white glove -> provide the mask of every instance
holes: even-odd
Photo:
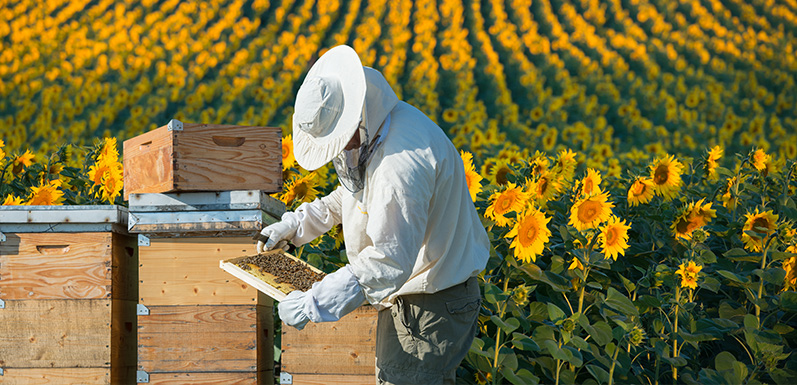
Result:
[[[365,296],[356,278],[347,265],[335,272],[326,276],[319,282],[314,283],[311,289],[306,292],[296,291],[292,292],[278,304],[278,309],[281,319],[289,325],[301,330],[309,319],[314,322],[327,322],[336,321],[365,303]]]
[[[284,324],[294,327],[301,331],[309,321],[309,317],[303,311],[306,293],[298,290],[290,293],[278,304],[278,311],[281,319]]]
[[[262,253],[268,250],[272,250],[278,247],[285,249],[287,248],[287,242],[293,238],[300,224],[296,214],[292,212],[287,212],[282,215],[282,220],[266,227],[261,231],[261,235],[268,238],[266,242],[260,241],[257,242],[257,252]]]

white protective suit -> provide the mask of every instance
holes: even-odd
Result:
[[[483,270],[489,255],[489,241],[468,192],[462,159],[451,142],[440,128],[419,110],[399,100],[381,73],[366,67],[366,102],[369,138],[373,138],[377,129],[388,119],[387,134],[367,165],[364,189],[354,194],[341,185],[328,196],[301,205],[296,211],[299,226],[291,241],[298,246],[309,242],[342,222],[349,267],[363,291],[368,302],[380,309],[390,306],[398,295],[421,293],[434,293],[463,282]]]

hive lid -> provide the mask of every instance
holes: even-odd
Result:
[[[274,217],[280,217],[286,210],[285,204],[260,190],[235,190],[233,191],[165,193],[140,193],[130,194],[129,202],[130,212],[170,212],[203,211],[250,210],[259,209]]]
[[[112,205],[40,205],[38,206],[0,206],[0,231],[5,232],[37,233],[42,232],[108,232],[127,233],[128,209],[122,206]]]

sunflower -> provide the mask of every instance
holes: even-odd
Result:
[[[532,197],[538,204],[542,204],[554,198],[559,193],[561,188],[560,177],[552,172],[546,171],[535,181],[527,181],[527,185]]]
[[[653,182],[649,177],[638,177],[631,186],[628,191],[628,195],[627,196],[629,205],[632,207],[650,202],[654,195]]]
[[[572,270],[576,269],[583,270],[585,269],[583,265],[578,257],[574,256],[574,257],[571,263],[568,268],[568,270]]]
[[[794,290],[797,286],[797,256],[784,259],[782,263],[782,268],[785,270],[786,274],[784,278],[784,290]],[[797,253],[797,246],[794,245],[786,249],[786,252]],[[791,251],[790,250],[791,248],[796,249]]]
[[[520,214],[514,226],[506,236],[506,238],[514,238],[509,248],[514,248],[514,254],[516,258],[525,262],[536,261],[536,257],[542,253],[545,245],[548,241],[551,233],[547,226],[550,219],[535,207],[532,207]]]
[[[458,114],[456,110],[452,109],[445,109],[442,115],[443,120],[447,123],[453,123],[457,120],[458,116]]]
[[[516,149],[506,148],[501,150],[500,150],[497,157],[505,160],[510,164],[518,164],[521,160],[525,158],[524,154]]]
[[[29,150],[25,150],[27,151],[23,154],[18,156],[13,160],[12,173],[17,174],[21,172],[24,168],[32,165],[35,157]]]
[[[500,185],[504,185],[508,183],[507,175],[512,174],[512,170],[509,165],[509,163],[505,160],[498,159],[493,167],[489,171],[488,177],[491,184]]]
[[[295,178],[285,187],[285,191],[279,199],[287,206],[290,206],[294,201],[305,202],[312,202],[318,195],[316,176],[315,172],[308,173],[310,174]]]
[[[743,226],[741,238],[745,245],[745,248],[753,252],[759,252],[763,250],[763,239],[774,232],[779,215],[774,214],[772,210],[761,213],[756,209],[754,213],[745,214],[746,220]]]
[[[284,171],[289,169],[294,166],[295,160],[293,150],[293,146],[292,135],[289,134],[282,139],[282,170]]]
[[[697,289],[697,280],[699,273],[702,269],[702,265],[697,265],[694,261],[690,261],[686,264],[683,263],[679,265],[679,268],[676,272],[676,274],[681,276],[681,287],[684,288]]]
[[[771,161],[771,156],[767,154],[761,149],[756,149],[751,157],[751,161],[756,170],[763,173],[767,170],[767,166]]]
[[[573,226],[580,231],[595,228],[600,224],[608,220],[611,214],[611,208],[615,206],[608,201],[609,196],[608,192],[602,192],[598,189],[594,195],[584,197],[580,199],[576,200],[570,211],[570,215],[569,224]]]
[[[742,177],[740,181],[735,176],[728,179],[723,187],[722,194],[718,199],[723,202],[723,206],[729,210],[734,210],[736,206],[737,198],[734,194],[735,194],[734,189],[737,184],[745,178]]]
[[[24,200],[20,197],[16,197],[13,195],[8,195],[5,199],[2,205],[6,205],[10,206],[15,205],[23,205],[25,204]]]
[[[529,195],[513,183],[507,182],[505,190],[491,195],[490,200],[490,204],[485,211],[485,216],[495,221],[498,226],[505,226],[510,225],[511,219],[504,216],[511,211],[518,212],[522,210],[529,199]]]
[[[535,176],[539,176],[548,170],[549,165],[549,161],[547,157],[541,152],[537,151],[532,157],[530,164],[531,174]]]
[[[59,180],[55,180],[44,183],[44,181],[38,186],[31,187],[32,194],[26,204],[29,205],[61,205],[64,199],[63,196],[63,191],[59,190],[61,183]]]
[[[107,161],[109,162],[118,160],[119,156],[117,145],[117,139],[114,137],[108,137],[104,138],[103,145],[99,152],[97,156],[98,161]]]
[[[569,182],[574,177],[576,165],[577,165],[576,154],[569,149],[559,152],[555,165],[557,171],[562,177],[565,182]]]
[[[712,218],[716,218],[716,210],[711,208],[712,204],[711,202],[704,204],[705,198],[686,206],[681,213],[672,224],[671,228],[676,238],[689,240],[692,239],[692,234],[694,230],[701,228],[710,222]]]
[[[3,148],[5,145],[4,141],[2,140],[0,140],[0,161],[2,161],[6,154],[5,153],[3,150]]]
[[[581,189],[580,194],[588,196],[593,194],[595,192],[600,192],[600,185],[602,182],[602,178],[600,172],[591,168],[589,168],[585,177],[581,181]]]
[[[724,150],[721,146],[717,145],[710,149],[707,156],[706,167],[706,171],[708,178],[715,181],[718,177],[716,170],[718,167],[718,162],[724,154]]]
[[[477,195],[481,190],[481,184],[482,176],[476,172],[473,163],[473,157],[471,153],[460,150],[460,154],[463,161],[467,186],[471,197],[475,203]]]
[[[601,232],[599,238],[603,252],[606,258],[613,258],[616,262],[617,258],[617,255],[624,255],[625,250],[628,248],[628,231],[631,227],[625,224],[625,220],[621,220],[617,217],[611,216],[606,225],[600,228]]]
[[[656,159],[650,167],[650,177],[653,182],[653,187],[656,194],[663,196],[666,202],[673,199],[679,190],[682,183],[681,176],[683,165],[673,156]]]

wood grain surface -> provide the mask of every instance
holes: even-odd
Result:
[[[258,291],[225,272],[219,268],[219,260],[248,255],[255,253],[255,243],[250,237],[231,237],[227,238],[152,238],[149,246],[139,247],[139,302],[147,306],[174,305],[237,304],[253,304],[264,301],[265,295],[260,295]]]
[[[110,369],[104,368],[7,368],[0,379],[0,383],[7,385],[87,385],[112,384],[111,379],[111,373]]]
[[[112,233],[16,233],[7,235],[7,241],[0,244],[0,298],[5,300],[28,299],[48,299],[109,298],[112,294]]]
[[[255,372],[267,366],[258,362],[258,349],[268,348],[265,344],[268,331],[258,329],[263,327],[263,321],[258,317],[271,316],[271,307],[248,305],[203,305],[199,306],[149,306],[150,315],[138,316],[138,368],[149,373],[165,372]],[[269,359],[261,354],[260,359]]]
[[[6,301],[5,309],[0,310],[0,367],[11,368],[81,367],[86,368],[110,367],[111,359],[112,330],[111,326],[112,312],[112,299],[95,299],[93,300],[20,300]]]
[[[127,200],[130,193],[156,193],[186,191],[253,190],[262,190],[275,193],[282,189],[281,129],[277,127],[266,127],[184,123],[182,131],[170,131],[164,126],[124,142],[124,195]]]
[[[372,306],[363,306],[336,322],[324,323],[308,323],[303,330],[282,326],[282,338],[281,369],[294,375],[299,374],[320,374],[373,375],[375,371],[375,351],[377,316],[377,312]]]

